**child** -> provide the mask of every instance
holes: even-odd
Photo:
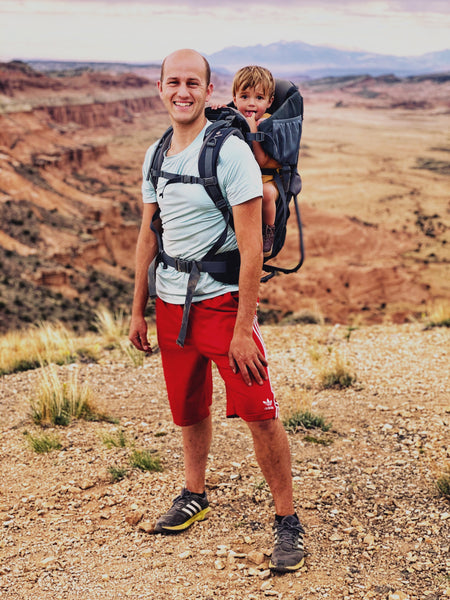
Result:
[[[232,87],[233,102],[239,112],[245,116],[249,124],[251,132],[257,132],[259,123],[270,115],[267,111],[273,101],[275,89],[274,79],[270,71],[263,67],[257,66],[247,66],[240,69],[234,76]],[[276,199],[279,195],[272,175],[262,174],[263,188],[262,209],[263,229],[263,251],[265,258],[271,255],[275,230]],[[256,141],[251,141],[254,155],[261,169],[275,169],[281,166],[264,151],[260,143]]]

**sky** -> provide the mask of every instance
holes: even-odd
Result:
[[[346,50],[354,50],[401,56],[414,56],[450,48],[450,2],[446,0],[222,0],[46,0],[0,0],[0,61],[19,59],[75,60],[82,61],[158,62],[169,53],[178,48],[189,47],[208,55],[229,46],[265,45],[282,41],[298,41],[314,45],[324,45]]]

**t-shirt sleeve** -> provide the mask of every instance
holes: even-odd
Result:
[[[217,168],[217,173],[220,186],[223,194],[227,199],[232,207],[256,197],[262,196],[262,184],[261,171],[248,144],[241,139],[235,136],[231,136],[225,142],[220,152]]]
[[[157,198],[156,193],[151,181],[147,180],[148,171],[150,166],[151,159],[156,148],[156,144],[153,144],[147,151],[144,160],[142,170],[142,184],[141,188],[142,192],[142,198],[144,203],[157,203]]]

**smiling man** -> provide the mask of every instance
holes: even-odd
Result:
[[[129,338],[140,351],[151,352],[144,313],[148,298],[148,271],[153,260],[158,257],[159,263],[156,269],[156,309],[157,331],[169,401],[174,422],[182,428],[185,475],[185,486],[168,511],[156,521],[155,532],[163,534],[177,533],[204,519],[211,509],[205,491],[206,467],[212,436],[211,404],[212,400],[212,361],[216,364],[226,386],[226,413],[228,417],[239,417],[247,423],[253,439],[256,457],[273,496],[276,514],[274,523],[275,545],[270,564],[272,569],[282,572],[297,570],[303,563],[303,531],[294,509],[289,443],[279,418],[279,411],[269,378],[264,346],[256,317],[259,284],[262,266],[261,201],[262,184],[260,170],[248,145],[236,136],[229,137],[221,147],[217,169],[217,175],[222,192],[232,209],[234,228],[229,227],[221,252],[238,249],[240,256],[239,280],[235,283],[226,283],[213,277],[209,272],[200,272],[195,286],[183,344],[177,343],[177,335],[183,322],[187,289],[190,284],[190,269],[196,268],[224,231],[224,218],[199,181],[198,158],[208,124],[204,110],[213,90],[208,62],[194,50],[185,49],[174,52],[164,60],[158,85],[159,94],[168,112],[173,130],[171,142],[166,151],[155,189],[149,176],[149,167],[158,142],[148,149],[143,166],[143,218],[137,243],[135,287]],[[154,215],[159,215],[158,226],[150,227]],[[165,252],[159,252],[158,235]]]

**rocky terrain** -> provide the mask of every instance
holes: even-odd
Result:
[[[36,398],[42,374],[39,369],[0,378],[0,528],[0,596],[5,600],[117,600],[121,599],[176,600],[261,600],[447,600],[450,596],[450,503],[437,492],[436,481],[450,465],[449,440],[450,412],[449,328],[427,329],[417,324],[373,325],[352,330],[342,325],[263,325],[274,386],[284,420],[295,411],[309,410],[324,419],[330,430],[300,428],[289,434],[293,465],[295,503],[306,532],[306,564],[297,574],[271,575],[267,567],[272,545],[273,504],[254,457],[248,430],[242,421],[225,419],[223,385],[214,371],[215,392],[213,406],[214,437],[208,463],[207,489],[212,509],[209,518],[179,536],[165,537],[151,534],[156,516],[165,511],[184,483],[180,431],[172,425],[164,387],[160,355],[156,351],[138,368],[110,351],[98,362],[69,365],[57,368],[61,380],[76,371],[80,381],[87,383],[98,406],[118,423],[74,421],[67,427],[38,428],[30,417],[30,401]],[[338,355],[357,381],[345,389],[325,389],[321,384],[321,369],[331,367]],[[161,459],[161,472],[142,471],[129,465],[134,450],[147,451]],[[62,447],[47,454],[34,453],[27,439],[44,434],[57,437]],[[112,470],[122,469],[122,478],[113,483]]]
[[[288,316],[295,319],[323,318],[329,322],[404,322],[421,314],[429,303],[449,296],[449,272],[448,131],[450,81],[445,75],[425,78],[363,77],[325,79],[300,83],[306,106],[300,165],[304,186],[300,197],[307,260],[298,274],[278,278],[261,287],[261,316],[267,323]],[[140,67],[131,72],[72,68],[68,71],[37,71],[22,63],[0,64],[0,286],[0,331],[55,317],[81,330],[91,325],[95,308],[102,304],[114,309],[130,307],[135,243],[139,224],[141,163],[146,149],[168,125],[155,89],[157,69]],[[298,235],[293,223],[281,263],[292,265],[298,258]],[[215,75],[216,99],[228,99],[229,81]]]

